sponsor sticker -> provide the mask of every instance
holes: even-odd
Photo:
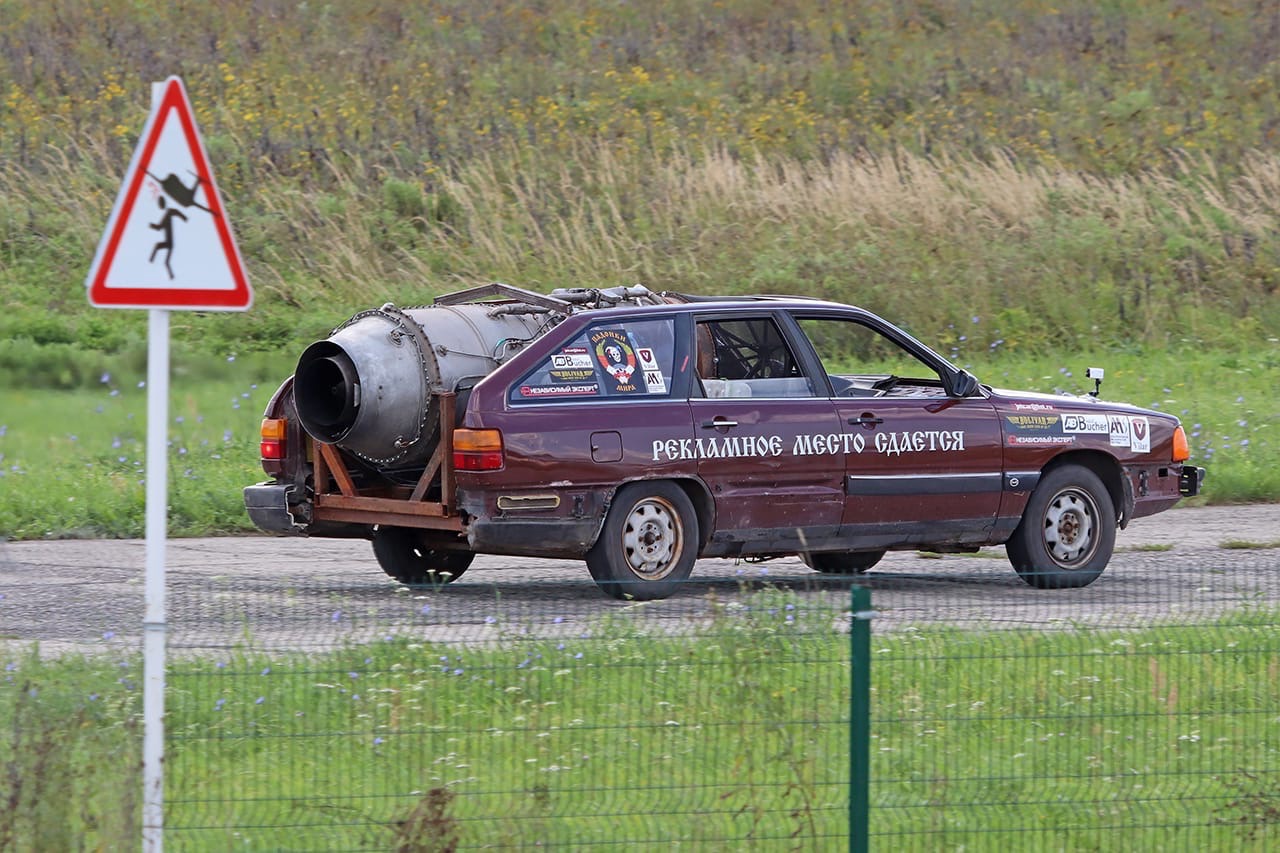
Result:
[[[1117,415],[1111,415],[1108,419],[1109,423],[1110,437],[1110,445],[1116,447],[1130,447],[1131,443],[1130,432],[1130,422],[1128,417]]]
[[[1006,415],[1005,419],[1012,427],[1022,430],[1046,430],[1056,426],[1059,420],[1059,415],[1036,414],[1038,415]]]
[[[1150,453],[1150,436],[1148,419],[1144,416],[1130,416],[1129,420],[1130,430],[1130,449],[1136,453]]]
[[[550,359],[551,365],[549,372],[551,379],[557,382],[576,383],[582,383],[595,378],[595,365],[590,354],[584,347],[570,347],[552,355]]]
[[[616,383],[615,391],[629,394],[638,390],[633,380],[633,375],[637,369],[637,357],[625,331],[618,329],[603,329],[592,332],[590,339],[597,361]]]
[[[526,385],[521,386],[519,390],[520,396],[526,398],[548,398],[572,396],[597,395],[600,387],[595,382],[586,384],[576,384],[536,386]]]
[[[1104,414],[1082,413],[1062,413],[1062,432],[1067,433],[1077,433],[1106,434],[1110,432],[1108,417]]]
[[[665,381],[652,348],[646,347],[638,347],[636,351],[647,391],[652,394],[666,394],[666,389]]]
[[[1015,410],[1022,411],[1045,412],[1052,412],[1056,411],[1052,405],[1041,403],[1013,403]]]
[[[1008,444],[1012,446],[1030,446],[1065,445],[1075,443],[1076,435],[1028,435],[1012,434],[1007,437]]]

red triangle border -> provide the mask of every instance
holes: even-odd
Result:
[[[113,210],[88,279],[89,302],[98,307],[139,308],[169,308],[187,310],[246,310],[252,305],[252,294],[207,156],[195,122],[192,108],[181,80],[175,76],[165,80],[163,95],[149,119]],[[206,189],[205,195],[234,284],[233,289],[110,287],[106,285],[121,239],[145,180],[150,163],[171,110],[176,112],[198,176]]]

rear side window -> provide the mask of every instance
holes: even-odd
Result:
[[[769,398],[814,396],[814,387],[802,369],[785,337],[773,319],[765,318],[700,320],[695,328],[696,370],[704,397],[745,396]]]
[[[512,403],[610,398],[652,398],[670,396],[674,355],[674,323],[670,318],[624,322],[614,321],[593,325],[558,349],[512,387],[508,397]]]

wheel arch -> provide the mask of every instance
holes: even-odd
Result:
[[[1088,469],[1098,476],[1106,488],[1110,496],[1121,527],[1125,526],[1131,514],[1134,501],[1130,487],[1119,462],[1116,458],[1104,452],[1096,450],[1080,450],[1064,453],[1054,458],[1042,469],[1041,477],[1060,467],[1074,464]]]
[[[715,516],[714,501],[705,483],[695,477],[677,476],[675,477],[654,477],[633,479],[620,483],[609,496],[605,511],[605,515],[620,490],[627,486],[639,483],[669,482],[680,488],[690,500],[694,508],[699,529],[698,548],[699,555],[703,551],[711,536]],[[604,516],[602,516],[600,528],[596,534],[597,539],[603,529]]]
[[[694,506],[699,529],[698,554],[702,552],[709,541],[713,530],[715,515],[714,500],[705,484],[700,480],[692,478],[677,478],[672,481],[685,492]]]

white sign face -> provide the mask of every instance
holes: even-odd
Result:
[[[666,392],[665,380],[658,365],[654,351],[647,347],[639,347],[637,351],[641,369],[643,373],[647,391],[651,393],[662,394]]]
[[[1101,414],[1068,413],[1062,414],[1062,429],[1064,433],[1087,433],[1106,434],[1110,432],[1110,428],[1107,415]]]
[[[1130,428],[1130,449],[1136,453],[1150,453],[1150,431],[1147,417],[1134,416],[1129,418]]]
[[[90,303],[103,307],[168,308],[199,310],[246,310],[253,299],[235,242],[183,87],[179,78],[169,78],[155,103],[114,207],[87,280]]]

